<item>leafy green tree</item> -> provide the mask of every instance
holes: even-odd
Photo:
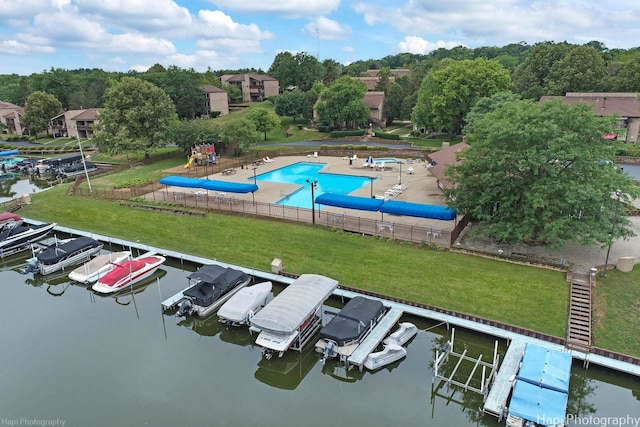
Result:
[[[336,127],[340,127],[344,125],[348,127],[354,127],[367,121],[369,114],[369,108],[363,103],[363,98],[367,90],[366,84],[360,80],[354,79],[348,76],[342,76],[330,87],[324,90],[320,95],[320,99],[317,108],[320,123],[325,123]]]
[[[249,110],[246,115],[246,119],[254,123],[256,130],[263,133],[265,142],[267,139],[267,133],[272,129],[276,128],[280,126],[281,121],[277,114],[265,108],[260,107],[256,107]]]
[[[489,96],[499,92],[510,91],[511,81],[508,71],[497,62],[481,58],[473,60],[453,61],[449,60],[443,61],[442,65],[431,70],[423,81],[418,94],[418,100],[411,117],[413,122],[420,127],[435,130],[446,130],[451,134],[459,134],[464,124],[464,118],[473,105],[481,98]]]
[[[25,113],[23,117],[23,121],[30,134],[36,136],[41,132],[46,131],[48,132],[50,120],[62,112],[62,104],[52,94],[40,91],[38,91],[31,94],[27,99],[25,107]]]
[[[172,123],[177,119],[175,107],[168,95],[161,89],[149,82],[133,77],[124,77],[121,81],[110,88],[107,93],[107,101],[98,118],[97,133],[93,139],[99,149],[104,152],[111,154],[116,154],[134,152],[143,152],[148,155],[150,150],[157,147],[162,147],[169,143],[170,139]]]
[[[217,152],[221,151],[220,140],[222,129],[214,120],[206,118],[199,118],[192,120],[182,120],[174,122],[172,129],[172,139],[176,145],[182,148],[185,152],[189,152],[190,148],[196,145],[206,145],[210,144],[215,146]]]
[[[172,100],[175,106],[178,117],[192,119],[205,113],[206,105],[206,100],[200,82],[200,75],[192,69],[181,69],[175,66],[170,66],[164,76],[162,88]]]
[[[78,91],[80,87],[78,80],[73,78],[72,72],[59,68],[52,68],[48,71],[43,73],[42,77],[39,81],[41,85],[34,85],[34,89],[53,94],[62,104],[63,108],[68,109],[71,94]]]
[[[482,98],[476,102],[476,103],[470,110],[465,119],[466,124],[463,130],[465,134],[472,133],[474,124],[476,121],[481,119],[489,113],[503,106],[519,99],[518,95],[506,92],[500,92],[488,97]]]
[[[391,78],[393,75],[388,67],[382,67],[378,72],[378,81],[376,82],[375,89],[377,91],[381,91],[387,94],[388,88],[391,83]]]
[[[556,44],[548,42],[537,44],[531,49],[529,54],[523,62],[518,66],[513,75],[513,81],[516,93],[520,94],[522,98],[538,100],[542,96],[548,93],[546,86],[548,80],[547,77],[552,67],[568,53],[572,45],[565,42]]]
[[[278,53],[275,57],[274,60],[267,73],[270,76],[278,80],[280,88],[285,89],[296,86],[296,79],[295,75],[297,71],[297,63],[293,55],[288,51]]]
[[[384,110],[386,119],[388,123],[392,123],[397,118],[402,118],[402,105],[405,98],[405,93],[403,87],[398,83],[390,84],[386,93],[384,104]]]
[[[546,95],[563,95],[567,92],[592,92],[599,91],[603,85],[606,74],[606,66],[601,53],[593,47],[585,45],[572,47],[566,55],[555,63],[550,69],[546,79]]]
[[[268,72],[270,76],[276,78],[279,82],[279,86],[284,89],[291,88],[297,88],[304,92],[310,90],[313,85],[322,78],[324,70],[323,66],[315,57],[305,52],[301,52],[293,55],[288,51],[277,54]]]
[[[460,164],[449,168],[447,172],[457,187],[446,191],[451,207],[470,215],[479,223],[474,232],[513,244],[530,241],[542,241],[556,248],[570,240],[589,245],[596,243],[606,244],[611,242],[611,230],[615,229],[615,237],[626,237],[634,235],[625,216],[614,214],[617,199],[611,195],[617,190],[621,190],[623,199],[636,198],[640,193],[629,176],[621,172],[613,162],[616,146],[603,139],[603,135],[614,130],[614,119],[596,116],[589,105],[566,106],[560,101],[552,101],[541,104],[527,100],[517,100],[505,104],[473,122],[473,132],[468,135],[469,148],[460,152]]]
[[[224,150],[232,149],[234,151],[234,155],[238,156],[241,155],[247,151],[249,146],[256,143],[260,140],[260,133],[256,130],[254,122],[245,118],[228,122],[223,127],[220,135],[224,144]]]
[[[293,122],[296,123],[296,117],[302,116],[305,96],[300,90],[296,89],[291,91],[285,91],[276,98],[275,109],[276,114],[283,117],[288,116],[293,118]]]
[[[324,73],[322,77],[322,81],[325,86],[329,86],[339,77],[341,68],[340,64],[334,60],[330,59],[323,60]]]
[[[313,115],[314,107],[317,101],[319,95],[316,91],[312,90],[304,93],[304,97],[302,106],[301,111],[302,116],[308,121],[313,119]]]
[[[241,88],[236,85],[232,84],[224,84],[221,88],[227,92],[227,94],[229,103],[234,103],[241,102],[243,98],[242,96],[242,92]]]
[[[615,70],[614,74],[609,83],[609,89],[614,92],[640,92],[640,55],[636,55],[627,62],[623,63]]]

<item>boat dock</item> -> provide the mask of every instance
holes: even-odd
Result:
[[[512,340],[509,346],[493,383],[484,404],[483,411],[501,419],[504,414],[504,408],[506,407],[507,401],[513,385],[512,378],[517,374],[520,362],[523,356],[526,345],[525,341],[516,340]]]
[[[370,333],[358,346],[348,359],[349,364],[358,366],[361,370],[364,365],[364,362],[368,356],[383,340],[391,329],[398,321],[403,313],[403,309],[395,307],[390,309]]]
[[[161,302],[163,310],[169,310],[174,308],[185,298],[184,293],[187,290],[192,286],[188,286],[180,291],[174,295]]]

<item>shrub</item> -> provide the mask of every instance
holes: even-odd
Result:
[[[349,130],[347,131],[332,131],[330,135],[333,139],[334,138],[353,136],[362,136],[365,134],[365,130]]]
[[[127,180],[116,182],[118,183],[114,184],[114,189],[130,188],[137,187],[141,187],[153,182],[153,180],[145,178],[133,178]]]
[[[212,111],[210,115],[211,115],[212,118],[216,118],[220,116],[221,114],[221,112],[219,111]]]
[[[388,133],[376,131],[374,134],[376,138],[377,137],[383,139],[396,140],[400,140],[400,135],[398,134],[392,133]]]

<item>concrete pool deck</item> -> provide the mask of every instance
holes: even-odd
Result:
[[[235,168],[235,173],[227,174],[220,172],[207,175],[208,179],[242,183],[252,182],[254,174],[258,175],[291,165],[299,162],[320,163],[325,165],[321,172],[326,173],[362,176],[373,178],[373,195],[384,195],[387,190],[400,182],[407,188],[398,195],[389,199],[442,206],[446,205],[444,195],[437,185],[437,181],[429,172],[424,161],[408,163],[403,159],[401,178],[400,177],[400,165],[396,163],[386,164],[384,170],[363,166],[366,158],[359,158],[350,163],[347,158],[324,156],[315,157],[299,156],[282,156],[273,158],[271,162],[256,166],[249,164],[247,169]],[[259,190],[252,194],[225,194],[226,197],[252,202],[254,196],[256,202],[275,203],[300,188],[299,184],[288,184],[263,181],[258,181]],[[451,231],[456,221],[445,221],[385,214],[383,221],[426,228],[435,227],[443,231]],[[342,214],[375,220],[381,220],[381,213],[355,210],[319,205],[320,211],[342,215]],[[362,197],[371,197],[371,186],[367,184],[349,195]],[[191,189],[171,187],[167,191],[190,193]],[[209,191],[208,196],[216,196],[216,192]],[[413,173],[408,172],[411,166]]]

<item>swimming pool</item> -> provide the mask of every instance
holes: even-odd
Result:
[[[401,160],[394,158],[374,158],[374,163],[383,163],[381,162],[388,163],[401,163]]]
[[[322,194],[329,193],[348,194],[366,185],[372,181],[372,177],[324,173],[321,172],[325,165],[321,163],[298,162],[288,166],[255,176],[257,181],[265,181],[300,185],[300,188],[292,193],[287,195],[277,202],[277,204],[311,209],[312,204],[311,199],[311,188],[307,180],[312,181],[317,179],[317,186],[314,191],[314,196],[317,197]]]

